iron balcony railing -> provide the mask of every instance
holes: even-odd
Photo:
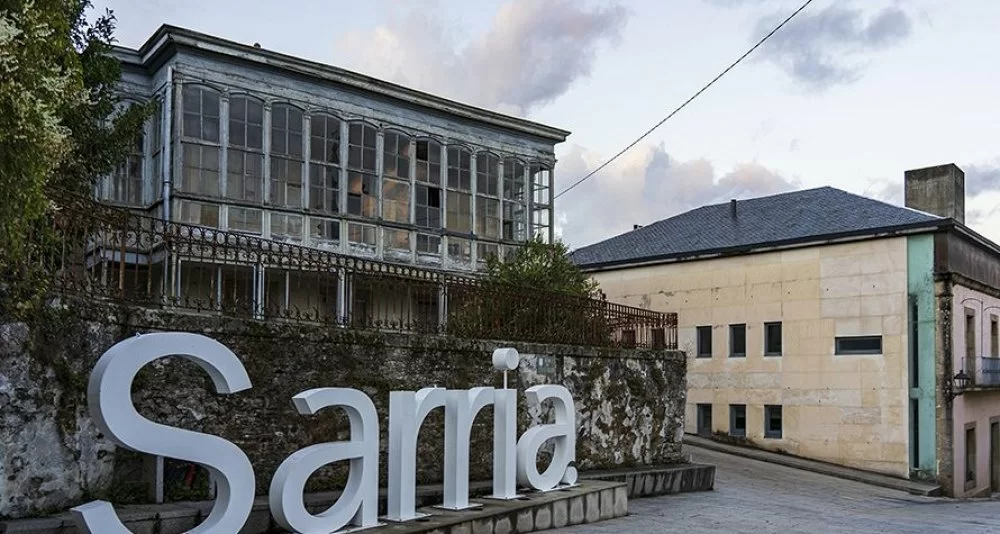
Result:
[[[33,240],[31,267],[42,273],[54,290],[132,304],[263,319],[291,320],[366,329],[430,332],[472,338],[551,343],[677,349],[677,315],[609,303],[603,296],[588,298],[491,283],[480,277],[355,257],[301,245],[264,239],[256,236],[166,221],[74,196],[58,195],[50,230],[36,233]]]

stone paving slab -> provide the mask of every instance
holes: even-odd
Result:
[[[942,487],[936,484],[899,478],[863,470],[835,465],[830,463],[740,446],[723,443],[700,436],[686,434],[683,439],[683,445],[696,447],[739,456],[765,462],[777,464],[845,479],[907,492],[914,495],[933,496],[942,495]]]

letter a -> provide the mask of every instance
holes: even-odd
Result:
[[[376,410],[370,398],[360,391],[346,388],[319,388],[303,392],[292,398],[299,414],[312,415],[324,407],[342,407],[347,413],[350,421],[351,441],[312,445],[293,453],[276,470],[270,488],[269,503],[276,522],[286,530],[306,534],[326,534],[337,531],[348,524],[363,528],[377,526],[378,500],[378,420]],[[342,460],[350,460],[350,470],[347,484],[338,501],[325,511],[315,516],[307,512],[303,499],[306,482],[312,474],[322,466]]]
[[[528,429],[519,440],[517,446],[517,478],[519,484],[527,485],[537,490],[546,491],[553,489],[562,481],[572,484],[576,482],[576,470],[569,464],[575,461],[575,409],[572,397],[566,387],[554,385],[533,386],[526,391],[528,406],[540,406],[543,401],[552,399],[556,423],[539,425]],[[539,473],[537,467],[537,454],[541,446],[549,439],[555,439],[555,449],[550,464],[544,473]]]
[[[236,533],[243,527],[252,509],[255,485],[252,467],[246,455],[232,443],[221,438],[158,424],[141,417],[132,405],[131,390],[135,375],[147,364],[162,357],[177,355],[192,361],[209,374],[218,393],[227,394],[249,389],[251,384],[245,369],[234,353],[220,343],[207,337],[191,333],[153,333],[130,338],[115,345],[102,355],[91,375],[88,390],[88,404],[91,415],[99,429],[120,447],[143,453],[192,461],[207,468],[217,481],[217,499],[207,519],[188,534],[213,534]],[[103,501],[93,501],[71,509],[74,521],[80,531],[90,534],[119,534],[130,533],[117,516],[111,504]]]

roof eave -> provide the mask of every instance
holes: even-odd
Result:
[[[565,130],[491,111],[416,90],[336,67],[250,46],[179,27],[168,25],[162,25],[136,52],[144,64],[148,64],[167,46],[171,44],[230,57],[275,68],[292,71],[329,82],[376,93],[390,98],[428,109],[488,124],[492,126],[535,136],[556,143],[564,142],[572,132]]]
[[[853,232],[845,232],[779,241],[769,243],[712,249],[708,249],[688,253],[653,256],[636,260],[629,260],[595,263],[578,265],[583,272],[596,272],[654,266],[661,264],[676,263],[767,252],[779,250],[882,238],[937,231],[955,226],[956,222],[950,219],[941,219],[903,225],[899,225]]]

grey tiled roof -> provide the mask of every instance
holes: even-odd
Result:
[[[583,267],[682,257],[697,254],[816,239],[840,235],[861,234],[894,228],[926,225],[930,226],[943,221],[940,217],[878,201],[830,187],[822,187],[738,201],[736,217],[732,218],[730,202],[701,207],[574,251],[571,256],[573,261]]]

